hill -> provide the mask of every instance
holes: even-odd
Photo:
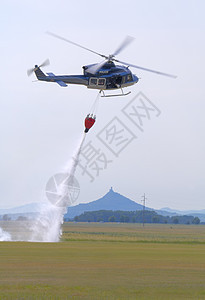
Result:
[[[64,217],[66,219],[71,219],[87,211],[109,210],[116,211],[118,210],[123,211],[131,211],[142,210],[143,206],[116,192],[114,192],[112,187],[111,187],[108,193],[107,193],[101,198],[95,201],[84,204],[80,204],[72,207],[69,207],[67,212]],[[153,210],[150,208],[146,208],[146,210]]]
[[[46,205],[46,203],[31,203],[21,206],[15,207],[7,209],[0,209],[0,215],[9,214],[16,214],[33,213],[37,213],[41,211]]]

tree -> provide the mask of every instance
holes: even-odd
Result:
[[[125,216],[124,218],[124,222],[127,223],[129,223],[129,216]]]
[[[120,218],[120,223],[124,223],[125,222],[125,218],[124,215],[121,215]]]
[[[192,224],[196,224],[196,225],[200,224],[200,219],[197,217],[195,217],[192,222]]]
[[[158,216],[154,216],[152,219],[152,223],[159,223],[160,221],[160,220]]]
[[[116,222],[116,218],[113,214],[113,216],[111,216],[108,218],[108,222]]]
[[[97,222],[103,222],[103,218],[98,217],[97,220]]]
[[[173,221],[174,224],[178,224],[179,223],[179,219],[176,217],[174,217],[172,221]]]
[[[27,221],[29,219],[25,216],[19,216],[17,220],[18,221]]]
[[[8,221],[12,219],[6,214],[4,215],[3,216],[3,221]]]
[[[132,219],[132,223],[136,223],[136,216],[133,216]]]

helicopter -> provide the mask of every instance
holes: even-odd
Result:
[[[56,75],[53,73],[48,73],[44,74],[41,68],[50,64],[48,59],[39,66],[37,65],[33,68],[27,71],[28,77],[34,72],[36,76],[39,81],[54,82],[62,87],[66,87],[68,84],[72,84],[83,85],[90,89],[96,89],[101,91],[103,95],[102,97],[120,96],[124,96],[130,94],[131,92],[124,93],[123,88],[131,86],[135,84],[139,81],[139,78],[130,71],[129,67],[133,67],[139,69],[161,75],[167,76],[172,78],[176,78],[177,76],[146,68],[142,67],[119,60],[115,58],[119,53],[131,43],[134,39],[133,37],[127,36],[122,43],[116,50],[113,54],[109,55],[101,54],[97,52],[67,39],[51,32],[47,32],[47,34],[88,51],[89,51],[99,56],[103,57],[103,61],[94,64],[83,66],[83,75]],[[121,90],[121,94],[105,95],[104,90],[117,90],[119,89]],[[123,64],[121,65],[116,65],[115,62]]]

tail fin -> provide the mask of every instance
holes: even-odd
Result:
[[[36,64],[34,71],[38,80],[44,79],[46,76],[38,66]]]

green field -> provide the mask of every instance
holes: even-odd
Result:
[[[205,299],[205,226],[194,225],[145,225],[144,229],[140,224],[66,223],[63,228],[62,242],[54,243],[4,242],[0,242],[0,299],[113,299]]]

